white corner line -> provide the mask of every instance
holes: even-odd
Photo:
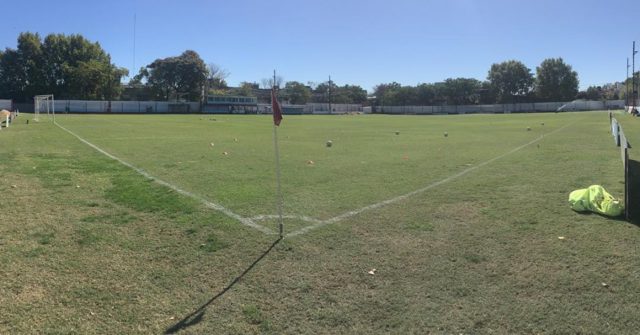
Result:
[[[539,141],[544,138],[545,134],[544,134],[539,137],[529,142],[515,148],[507,152],[472,167],[466,169],[443,179],[435,182],[417,190],[392,198],[380,202],[347,212],[326,220],[318,220],[318,222],[312,225],[304,227],[286,235],[286,237],[292,237],[301,235],[313,230],[338,222],[345,219],[362,213],[366,211],[378,208],[395,203],[410,197],[424,192],[435,187],[453,180],[465,175],[470,172],[516,152],[526,147]],[[568,124],[564,126],[548,133],[545,135],[551,135],[570,126],[572,124]]]
[[[319,223],[323,222],[323,220],[312,218],[308,216],[294,215],[283,215],[282,218],[285,219],[291,219],[314,223]],[[260,215],[249,218],[254,221],[260,221],[278,219],[280,215],[276,215],[270,214],[272,215]]]
[[[109,153],[95,145],[89,142],[73,132],[62,126],[56,122],[54,122],[55,125],[75,137],[79,140],[97,151],[114,160],[130,168],[139,174],[154,181],[159,184],[169,188],[181,194],[196,200],[200,202],[207,207],[223,213],[229,217],[238,221],[242,224],[255,229],[263,233],[271,235],[276,233],[274,231],[264,226],[255,223],[252,219],[243,217],[242,216],[219,204],[214,203],[205,199],[202,197],[182,189],[163,180],[157,178],[151,175],[146,171],[131,164]]]

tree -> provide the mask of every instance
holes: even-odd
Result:
[[[206,93],[211,89],[218,90],[222,89],[226,89],[228,86],[225,80],[230,74],[227,70],[222,68],[214,63],[207,63],[207,75],[206,86],[207,84]]]
[[[481,82],[472,78],[450,78],[445,80],[443,87],[443,94],[448,104],[457,105],[476,104],[480,101],[479,90],[481,87]]]
[[[577,72],[573,71],[571,66],[564,63],[563,58],[550,58],[544,60],[536,69],[537,74],[535,87],[536,95],[541,101],[566,101],[573,100],[578,92],[578,76]]]
[[[271,89],[274,87],[274,83],[276,88],[280,88],[282,85],[284,81],[282,77],[280,76],[276,76],[275,79],[275,83],[273,77],[265,78],[261,79],[261,84],[263,89]]]
[[[416,86],[416,101],[417,105],[436,105],[436,97],[439,96],[439,92],[434,84],[421,83]]]
[[[343,97],[344,95],[344,100],[351,104],[364,104],[367,100],[367,92],[361,87],[357,85],[345,85],[339,89]]]
[[[0,95],[6,95],[12,97],[18,101],[29,101],[37,94],[53,93],[57,98],[80,99],[116,99],[120,93],[120,79],[127,74],[127,70],[111,64],[110,56],[102,49],[98,43],[92,43],[80,35],[49,34],[42,42],[40,35],[26,32],[19,35],[17,50],[6,49],[0,61]]]
[[[602,87],[598,86],[589,86],[586,91],[577,93],[578,97],[583,99],[590,100],[602,100],[604,97],[604,93],[602,89]]]
[[[149,72],[147,68],[142,66],[139,70],[138,74],[137,74],[130,79],[129,84],[130,85],[144,85],[143,81],[147,79],[149,76]]]
[[[285,92],[288,97],[291,104],[306,104],[310,100],[311,96],[311,89],[305,85],[299,82],[295,81],[285,83]]]
[[[402,86],[396,82],[391,83],[385,83],[379,84],[374,87],[374,95],[376,98],[376,103],[379,105],[391,105],[391,101],[388,100],[392,94]]]
[[[245,82],[241,82],[239,87],[236,91],[235,89],[235,94],[242,96],[254,96],[253,92],[254,90],[259,88],[259,86],[257,83]]]
[[[18,37],[17,50],[7,48],[3,54],[0,72],[2,76],[0,79],[0,94],[12,97],[20,101],[27,101],[44,89],[43,66],[43,59],[40,35],[27,32],[21,33]]]
[[[157,59],[152,63],[146,66],[149,72],[148,83],[154,90],[157,98],[168,101],[172,97],[176,97],[181,96],[192,101],[199,100],[206,80],[207,70],[205,63],[195,51],[188,50],[176,57],[170,57],[162,59]]]
[[[313,91],[314,95],[313,100],[318,103],[326,103],[330,102],[334,103],[336,102],[335,98],[336,98],[337,85],[332,81],[326,81],[328,82],[323,82],[317,85]]]
[[[516,98],[528,95],[531,91],[534,80],[530,69],[520,62],[515,60],[505,61],[506,62],[492,64],[487,79],[491,85],[491,89],[495,92],[497,100],[502,103],[509,102],[516,102]]]
[[[480,88],[478,89],[479,99],[479,104],[493,104],[497,102],[498,101],[497,96],[495,91],[491,85],[491,83],[487,81],[483,81],[481,84]]]
[[[8,49],[0,55],[0,96],[8,97],[12,97],[19,101],[25,101],[24,96],[24,89],[26,85],[26,77],[22,70],[23,70],[18,52],[15,50]]]

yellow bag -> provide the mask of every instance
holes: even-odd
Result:
[[[623,205],[611,195],[600,185],[593,185],[588,187],[590,188],[576,190],[570,193],[569,198],[569,203],[572,209],[579,212],[590,211],[612,217],[615,217],[621,215],[623,211]]]

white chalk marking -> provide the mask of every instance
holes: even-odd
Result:
[[[520,146],[515,148],[510,151],[493,158],[443,179],[428,185],[420,189],[386,200],[341,214],[332,218],[325,220],[321,220],[313,225],[307,226],[286,235],[286,237],[291,237],[301,235],[318,228],[338,222],[345,219],[362,213],[366,211],[379,208],[391,204],[395,203],[410,197],[416,195],[460,177],[479,168],[505,157],[541,140],[545,135],[541,135],[540,137]],[[568,124],[549,133],[546,135],[550,135],[564,129],[571,124]]]
[[[245,225],[267,234],[276,234],[273,230],[258,224],[253,221],[252,219],[243,217],[241,215],[237,214],[223,206],[207,200],[202,197],[187,191],[151,175],[146,171],[131,164],[109,153],[84,139],[78,135],[62,126],[57,123],[54,124],[79,140],[92,148],[108,157],[121,163],[147,178],[152,180],[159,184],[167,187],[183,195],[199,201],[207,207],[223,213],[224,214],[236,220]]]
[[[323,220],[312,218],[307,216],[291,215],[283,215],[283,219],[292,219],[299,220],[307,222],[315,223],[319,223],[323,222]],[[254,221],[261,221],[268,220],[279,219],[279,215],[260,215],[256,216],[249,218]]]

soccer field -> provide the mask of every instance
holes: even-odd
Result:
[[[195,115],[56,115],[57,126],[46,118],[25,124],[30,115],[22,114],[12,127],[0,133],[1,194],[0,259],[3,283],[0,287],[0,333],[271,333],[275,334],[408,333],[631,333],[640,328],[637,311],[640,306],[639,227],[597,215],[578,214],[570,210],[567,201],[570,191],[599,183],[617,198],[623,196],[624,184],[621,157],[610,136],[607,112],[500,115],[414,116],[353,115],[333,116],[286,116],[278,129],[286,237],[273,246],[277,238],[275,166],[271,116]]]

